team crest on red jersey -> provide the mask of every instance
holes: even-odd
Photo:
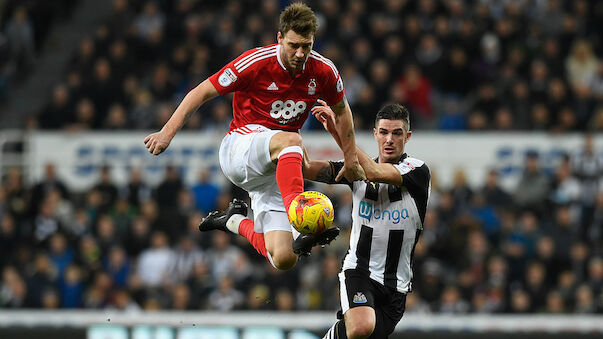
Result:
[[[308,86],[308,95],[310,95],[312,96],[316,94],[316,82],[314,78],[312,78],[309,83]]]

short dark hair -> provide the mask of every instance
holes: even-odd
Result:
[[[292,30],[296,33],[304,37],[308,37],[315,34],[318,26],[317,23],[317,19],[312,9],[305,4],[300,2],[294,2],[288,6],[281,12],[280,17],[279,30],[283,36],[290,30]]]
[[[410,115],[409,110],[404,106],[399,104],[393,103],[395,104],[387,104],[382,107],[378,112],[375,119],[375,125],[376,127],[380,119],[396,120],[402,120],[405,124],[407,131],[411,130],[410,129]]]

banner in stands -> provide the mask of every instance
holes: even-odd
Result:
[[[144,147],[143,140],[146,134],[138,132],[105,132],[72,134],[62,133],[32,133],[27,140],[28,178],[33,184],[43,178],[45,165],[51,163],[56,166],[58,176],[72,189],[78,191],[89,189],[99,180],[100,168],[104,165],[110,166],[112,179],[118,184],[125,184],[129,177],[129,171],[133,168],[141,169],[145,180],[151,185],[156,185],[163,179],[166,164],[176,166],[187,184],[192,185],[199,180],[201,172],[207,171],[211,179],[223,185],[228,182],[221,173],[218,160],[218,150],[223,134],[181,132],[175,137],[167,151],[159,156],[152,156]],[[437,133],[416,131],[405,148],[409,155],[426,161],[440,186],[449,187],[461,170],[472,187],[480,187],[484,182],[488,171],[492,169],[499,171],[503,186],[512,190],[522,172],[526,153],[532,151],[539,154],[542,166],[549,171],[557,165],[565,153],[572,156],[583,150],[585,136],[581,135],[562,135],[530,133]],[[322,132],[306,132],[301,134],[312,159],[342,159],[342,153],[330,136]],[[358,145],[371,156],[377,156],[377,146],[372,134],[359,132],[356,137]],[[594,138],[595,148],[599,155],[603,155],[603,136],[599,135]]]

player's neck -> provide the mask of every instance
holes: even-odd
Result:
[[[297,77],[296,76],[302,72],[302,69],[298,69],[287,67],[287,70],[292,79],[293,78]]]

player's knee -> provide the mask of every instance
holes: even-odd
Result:
[[[375,325],[373,322],[365,319],[361,320],[355,321],[351,324],[346,323],[346,332],[348,339],[364,339],[369,337],[373,333]]]
[[[299,133],[289,132],[283,132],[285,133],[282,138],[283,143],[282,145],[284,149],[284,147],[295,146],[302,146],[302,138],[300,134]]]
[[[291,252],[280,251],[276,251],[273,255],[271,252],[272,259],[275,267],[280,270],[288,270],[294,267],[297,261],[297,257]]]

